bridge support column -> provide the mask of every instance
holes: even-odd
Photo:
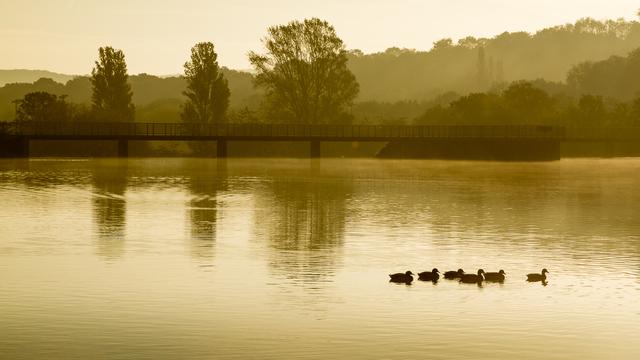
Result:
[[[313,158],[320,158],[321,156],[321,144],[319,140],[312,140],[310,143],[310,157]]]
[[[225,140],[217,140],[217,157],[220,158],[227,158],[228,154],[227,149],[227,141]]]
[[[24,137],[19,140],[17,146],[17,157],[26,158],[30,157],[30,142],[28,138]]]
[[[11,136],[5,137],[0,136],[0,158],[28,158],[30,154],[29,153],[29,139],[25,137],[18,136],[18,137]]]
[[[610,141],[608,141],[603,144],[604,146],[603,157],[608,158],[612,158],[615,156],[615,152],[614,143]]]
[[[125,158],[129,156],[128,145],[128,140],[124,139],[119,139],[118,142],[118,157],[120,157]]]

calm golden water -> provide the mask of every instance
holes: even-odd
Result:
[[[202,159],[94,160],[0,161],[0,359],[331,359],[640,359],[640,159],[571,160],[549,163],[502,163],[423,161],[334,160],[206,160]],[[387,282],[389,272],[428,270],[432,268],[507,271],[505,284],[467,285],[449,281],[396,285]],[[548,286],[525,282],[525,273],[539,272],[543,266],[550,270]]]

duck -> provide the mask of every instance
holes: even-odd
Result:
[[[542,281],[544,283],[546,280],[546,274],[550,272],[545,268],[543,268],[541,272],[541,274],[534,273],[530,274],[527,275],[527,281],[532,282]]]
[[[459,269],[456,271],[446,271],[444,274],[444,278],[447,279],[453,280],[454,279],[458,279],[462,277],[465,274],[463,269]]]
[[[484,277],[486,281],[497,282],[503,282],[505,279],[505,275],[506,275],[505,271],[501,269],[499,272],[492,272],[484,273]]]
[[[460,281],[460,282],[465,283],[481,283],[484,279],[484,273],[485,273],[483,269],[479,269],[476,276],[476,274],[465,274],[461,276]]]
[[[431,281],[436,282],[439,278],[439,271],[436,267],[430,272],[422,272],[418,274],[419,280],[426,281]]]
[[[409,271],[404,272],[406,273],[401,273],[389,274],[390,280],[390,282],[403,283],[409,283],[413,281],[413,276],[411,275],[416,275]]]

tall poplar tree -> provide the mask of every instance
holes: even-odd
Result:
[[[112,121],[119,122],[134,121],[135,108],[132,102],[132,91],[128,79],[127,68],[124,55],[122,51],[108,46],[99,48],[99,59],[95,62],[95,66],[92,71],[91,83],[93,88],[92,99],[92,107],[96,119],[100,121]]]
[[[228,107],[230,94],[228,83],[221,71],[217,61],[217,54],[214,49],[214,45],[210,42],[201,42],[192,47],[190,60],[184,64],[185,76],[187,83],[187,88],[183,93],[187,98],[181,114],[183,121],[187,122],[210,123],[216,123],[224,120]]]
[[[477,66],[477,85],[479,91],[484,91],[487,89],[489,80],[486,61],[485,56],[485,51],[483,47],[479,47],[478,51]]]

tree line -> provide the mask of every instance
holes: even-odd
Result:
[[[64,85],[42,79],[31,86],[43,90],[27,94],[14,105],[18,120],[134,121],[139,121],[234,122],[373,123],[401,124],[420,123],[480,123],[527,122],[586,123],[599,119],[611,125],[615,116],[632,122],[640,86],[640,50],[633,51],[627,56],[619,55],[640,44],[640,27],[637,21],[583,19],[575,23],[542,30],[534,34],[520,33],[505,33],[490,39],[464,38],[455,43],[450,39],[439,40],[429,52],[392,48],[383,53],[366,55],[356,51],[347,51],[331,25],[319,19],[309,19],[269,28],[263,43],[265,52],[248,54],[255,73],[251,74],[220,68],[213,43],[197,43],[184,66],[184,76],[164,79],[144,74],[129,77],[123,52],[109,47],[101,48],[90,78],[77,78]],[[545,74],[546,80],[531,80],[527,83],[513,81],[519,78],[535,78],[535,74]],[[23,83],[4,87],[19,91]],[[606,60],[582,62],[593,57]],[[78,104],[90,101],[90,106]]]
[[[264,90],[264,107],[268,117],[281,122],[328,123],[348,118],[347,110],[357,95],[359,88],[354,76],[347,68],[347,52],[341,39],[337,36],[333,27],[325,21],[314,18],[269,28],[267,37],[263,41],[266,53],[250,52],[249,59],[255,70],[254,84]],[[88,121],[119,122],[134,121],[135,109],[124,53],[120,50],[107,46],[99,48],[99,55],[90,77],[92,94],[90,108],[76,107],[67,103],[65,96],[58,96],[44,92],[32,92],[16,102],[16,121],[59,121],[65,119]],[[214,45],[209,41],[195,44],[191,50],[190,59],[184,65],[185,89],[182,94],[187,98],[181,106],[181,118],[183,122],[218,123],[227,120],[230,93],[229,84],[218,63]],[[237,115],[250,118],[254,115],[246,109]]]
[[[513,125],[520,124],[543,125],[557,125],[577,127],[613,127],[640,126],[640,97],[627,101],[621,101],[597,95],[582,95],[578,97],[570,96],[563,92],[553,93],[547,92],[543,87],[549,87],[549,83],[542,81],[533,82],[520,81],[512,83],[503,89],[495,89],[489,92],[473,93],[465,96],[461,96],[446,104],[433,106],[412,121],[413,124],[422,125],[446,124],[455,125]]]

